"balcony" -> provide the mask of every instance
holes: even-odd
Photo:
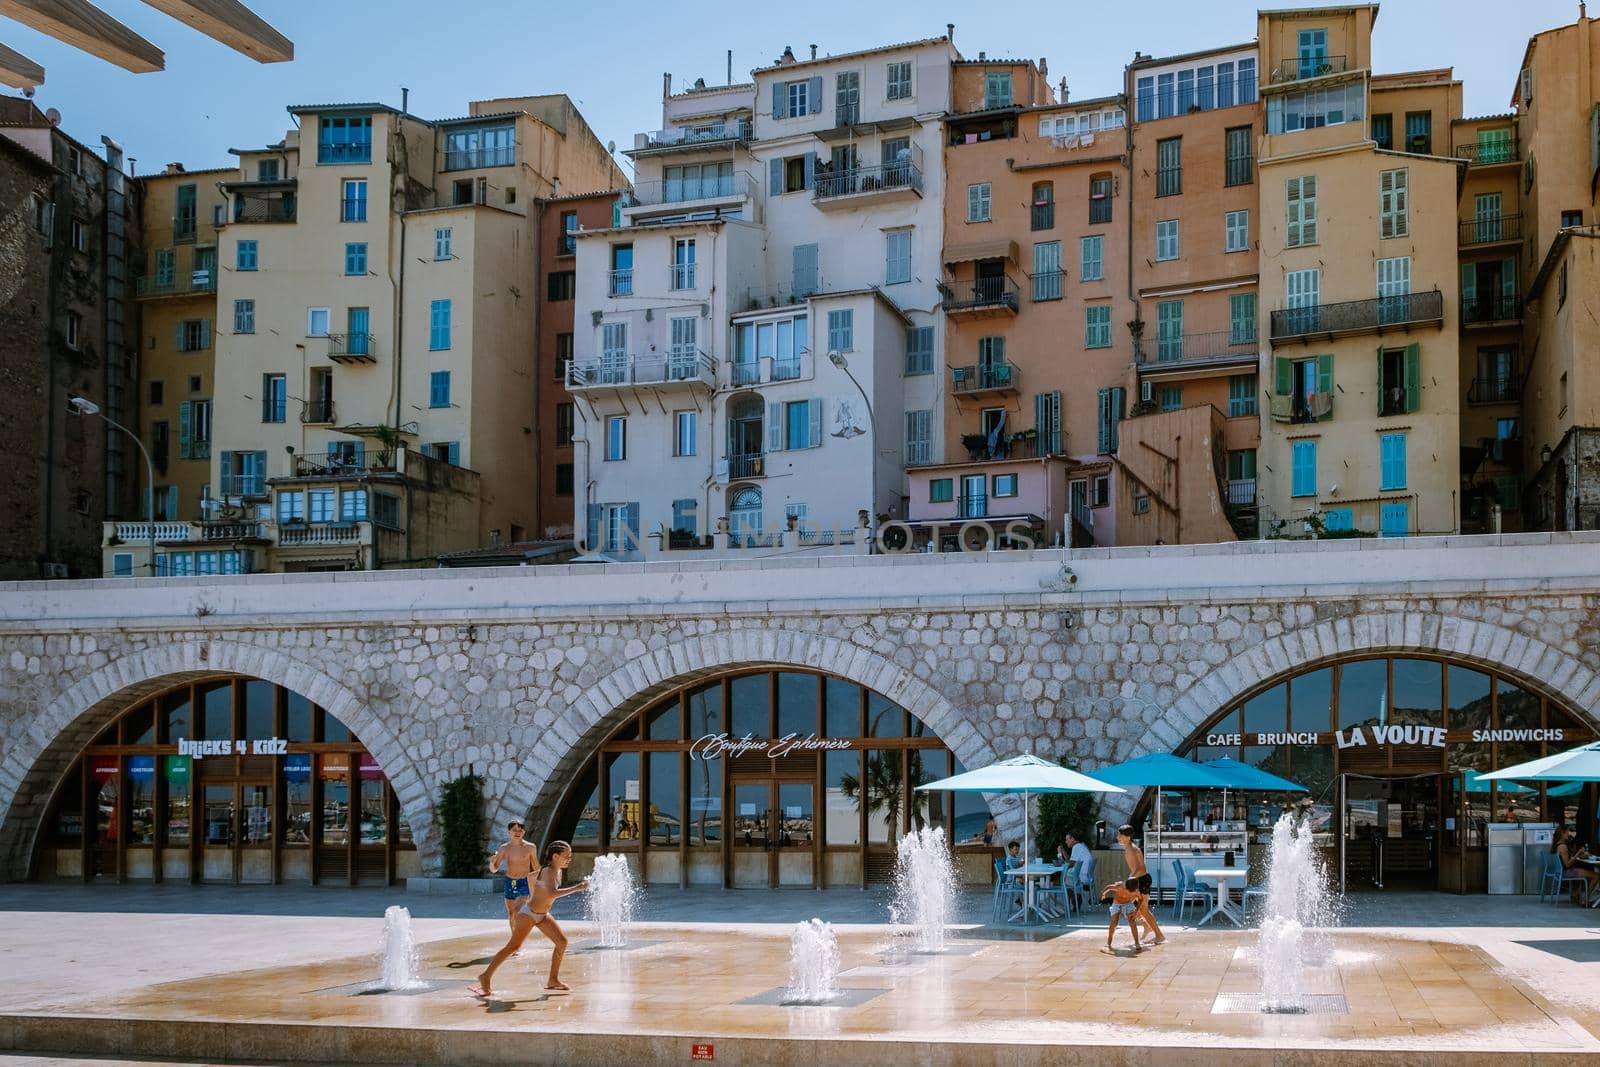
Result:
[[[635,354],[617,353],[568,361],[566,387],[570,392],[586,392],[643,386],[662,388],[682,387],[712,390],[716,384],[715,365],[710,356],[699,350],[688,349],[665,353],[651,352]]]
[[[744,479],[764,477],[764,453],[735,453],[727,455],[728,477],[729,481]]]
[[[177,244],[194,244],[197,240],[197,218],[190,217],[175,220],[172,232],[172,243]]]
[[[1492,378],[1475,378],[1468,387],[1467,398],[1469,404],[1491,404],[1514,403],[1520,401],[1522,396],[1522,387],[1520,381],[1509,378],[1490,377]]]
[[[141,299],[154,299],[166,297],[183,297],[197,295],[215,294],[217,285],[217,272],[213,270],[195,270],[185,273],[175,273],[170,276],[143,276],[136,278],[136,298]]]
[[[1275,85],[1313,79],[1346,72],[1348,68],[1348,58],[1343,55],[1326,55],[1285,60],[1271,71],[1271,83]]]
[[[1328,338],[1365,333],[1382,333],[1393,330],[1407,331],[1414,327],[1443,325],[1443,293],[1437,290],[1405,295],[1274,310],[1270,318],[1270,338],[1273,343],[1296,341],[1308,342],[1313,338]]]
[[[632,222],[641,222],[665,215],[712,215],[744,209],[747,202],[752,205],[759,202],[760,186],[755,177],[747,172],[739,171],[731,174],[706,176],[692,181],[677,179],[639,182],[621,196],[623,218]],[[742,216],[751,221],[758,221],[751,212]]]
[[[259,224],[294,223],[297,217],[296,204],[294,197],[267,197],[236,194],[232,220],[236,224]]]
[[[331,361],[339,363],[376,363],[373,336],[365,331],[328,335],[328,357]]]
[[[1520,241],[1522,215],[1508,215],[1490,216],[1458,223],[1458,246],[1465,247],[1494,244],[1504,242],[1516,243]]]
[[[1226,482],[1226,504],[1233,506],[1254,506],[1257,501],[1257,484],[1255,479],[1231,479]]]
[[[348,546],[368,543],[369,524],[352,522],[304,524],[294,522],[278,525],[278,544],[282,547],[327,546]]]
[[[818,165],[813,184],[813,201],[819,209],[847,208],[864,203],[921,198],[923,184],[920,149],[916,149],[912,159],[876,166],[863,166],[837,171],[825,165]]]
[[[1019,306],[1019,294],[1017,286],[1007,278],[991,278],[969,283],[945,284],[942,288],[945,297],[943,307],[947,314],[1016,314]]]
[[[308,425],[331,425],[336,421],[334,400],[329,399],[305,402],[300,417],[302,423]]]
[[[966,449],[969,462],[987,462],[1005,460],[1041,459],[1065,453],[1065,433],[1043,439],[1033,429],[1006,434],[973,433],[960,435],[960,444]]]
[[[314,455],[295,454],[291,478],[342,479],[360,478],[375,473],[397,473],[400,469],[396,465],[404,451],[384,450],[355,453]],[[273,485],[284,479],[273,479]]]
[[[958,517],[964,519],[979,519],[989,517],[988,499],[985,494],[962,494],[957,498],[958,510]]]
[[[673,291],[691,290],[695,288],[696,282],[696,265],[691,262],[670,264],[668,271],[669,275],[668,280],[669,289]]]
[[[1197,371],[1212,367],[1235,367],[1242,364],[1253,364],[1258,360],[1259,346],[1252,322],[1249,336],[1229,330],[1188,333],[1156,340],[1154,360],[1142,346],[1137,360],[1144,373],[1170,371]]]
[[[1515,141],[1508,141],[1478,142],[1455,146],[1452,153],[1454,157],[1468,160],[1470,166],[1490,166],[1520,162],[1518,147]]]
[[[262,522],[247,522],[228,519],[230,520],[205,520],[198,524],[199,540],[208,543],[268,543],[270,539],[270,531],[267,524]]]
[[[632,268],[614,270],[608,271],[608,296],[613,297],[631,296],[633,292],[633,273]]]
[[[446,150],[444,160],[444,171],[449,171],[506,166],[515,164],[515,147],[511,145],[498,146],[467,149]]]
[[[953,393],[959,396],[997,395],[1015,395],[1021,391],[1020,368],[1007,363],[989,363],[973,366],[951,368],[952,380],[951,388]]]
[[[1515,297],[1499,295],[1490,297],[1463,297],[1461,303],[1461,320],[1464,325],[1482,325],[1506,323],[1514,323],[1520,319],[1517,301]]]
[[[1058,270],[1030,274],[1031,298],[1033,302],[1060,300],[1064,294],[1065,271]]]
[[[752,134],[751,120],[740,119],[732,122],[719,122],[689,126],[675,127],[642,133],[636,136],[635,153],[647,152],[654,153],[676,150],[684,150],[720,144],[724,142],[748,142]]]
[[[108,522],[104,524],[105,543],[149,544],[151,539],[152,524],[144,522]],[[158,543],[180,543],[200,540],[198,525],[189,522],[159,521],[153,524],[154,540]]]
[[[370,140],[331,140],[318,142],[318,164],[343,163],[371,163],[372,147]]]

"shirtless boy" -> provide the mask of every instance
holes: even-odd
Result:
[[[1143,852],[1133,841],[1134,827],[1125,823],[1118,830],[1116,835],[1118,843],[1123,847],[1130,882],[1136,881],[1139,900],[1137,916],[1154,934],[1152,944],[1164,944],[1165,937],[1153,913],[1149,907],[1150,896],[1153,880],[1148,871]]]
[[[568,992],[569,988],[559,981],[559,970],[568,941],[550,913],[553,902],[561,897],[587,889],[587,879],[569,887],[560,887],[562,872],[571,864],[572,848],[564,841],[551,842],[545,853],[542,868],[534,879],[532,894],[523,900],[513,915],[512,934],[505,946],[496,954],[469,993],[476,997],[487,999],[492,995],[491,981],[495,972],[505,960],[518,950],[529,933],[537,927],[553,944],[551,965],[545,989]]]
[[[1129,877],[1125,882],[1115,882],[1106,886],[1100,898],[1101,902],[1109,905],[1110,917],[1107,942],[1105,951],[1114,954],[1113,938],[1120,919],[1126,917],[1135,955],[1141,952],[1140,936],[1137,924],[1140,906],[1140,898],[1137,879]]]
[[[504,896],[509,925],[514,933],[516,925],[515,914],[520,906],[520,901],[530,895],[530,879],[539,872],[537,849],[525,841],[525,829],[522,823],[514,820],[508,823],[508,840],[494,853],[489,862],[490,873],[504,873]]]

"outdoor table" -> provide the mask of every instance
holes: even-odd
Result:
[[[1023,866],[1007,869],[1006,874],[1024,879],[1025,889],[1022,906],[1008,918],[1008,922],[1020,922],[1027,923],[1033,920],[1029,916],[1037,916],[1037,921],[1042,922],[1049,921],[1051,917],[1038,908],[1034,901],[1034,879],[1059,875],[1065,870],[1064,865],[1034,862]]]
[[[1193,876],[1201,881],[1215,883],[1217,891],[1217,903],[1195,925],[1200,926],[1219,914],[1227,918],[1237,926],[1244,926],[1242,914],[1235,910],[1228,899],[1229,882],[1235,880],[1242,882],[1248,878],[1248,869],[1243,867],[1224,868],[1202,868],[1193,872]]]

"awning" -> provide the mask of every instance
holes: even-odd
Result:
[[[857,141],[917,128],[923,124],[913,117],[906,116],[837,126],[816,132],[814,136],[826,143]]]
[[[1014,263],[1018,261],[1018,246],[1014,240],[992,240],[988,241],[945,247],[943,254],[943,261],[946,265],[988,259],[1005,259]]]

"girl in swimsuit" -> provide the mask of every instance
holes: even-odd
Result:
[[[569,991],[568,987],[559,981],[559,970],[567,945],[567,939],[549,912],[555,899],[587,889],[587,879],[569,887],[560,887],[561,874],[571,863],[573,851],[565,841],[555,841],[546,849],[542,868],[534,880],[531,895],[523,899],[513,916],[512,934],[506,945],[496,954],[469,992],[476,997],[487,999],[492,995],[491,984],[493,975],[503,962],[518,950],[530,932],[537,927],[552,942],[553,950],[550,970],[545,989],[556,991]]]

